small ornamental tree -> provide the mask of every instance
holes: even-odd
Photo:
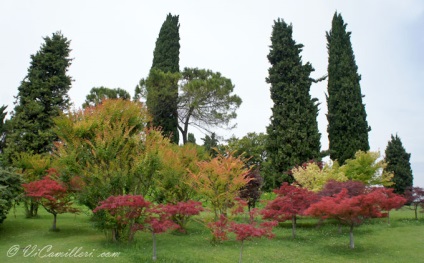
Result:
[[[405,196],[407,199],[407,204],[409,204],[415,212],[415,219],[418,220],[418,207],[421,206],[424,212],[424,189],[420,187],[413,187],[411,188],[407,188],[405,191]]]
[[[250,216],[250,223],[241,223],[231,222],[228,231],[233,233],[236,235],[236,239],[241,242],[240,250],[239,263],[243,262],[242,261],[243,247],[244,241],[248,240],[252,240],[253,238],[257,238],[266,237],[270,239],[276,236],[272,232],[273,228],[278,225],[278,221],[265,221],[259,225],[256,221],[255,223],[254,217],[257,213],[257,209],[254,209],[249,212]]]
[[[113,241],[119,241],[125,239],[132,242],[134,234],[133,228],[136,221],[147,214],[147,209],[150,209],[151,203],[147,201],[140,195],[123,195],[121,196],[111,196],[105,200],[100,202],[98,206],[92,211],[95,213],[102,213],[100,216],[106,221],[103,226],[106,229],[110,229],[112,233],[111,237]]]
[[[271,219],[275,220],[279,222],[284,222],[287,220],[292,220],[292,235],[294,239],[296,236],[296,219],[298,215],[303,215],[305,210],[313,203],[318,200],[318,196],[314,193],[306,189],[287,184],[285,181],[279,189],[273,191],[278,195],[275,199],[268,203],[261,213],[265,219]]]
[[[252,208],[255,208],[256,204],[258,201],[261,195],[261,191],[260,190],[263,183],[263,179],[261,175],[260,176],[260,171],[259,169],[255,169],[248,174],[247,177],[252,179],[247,184],[247,185],[240,189],[240,195],[239,193],[240,198],[241,198],[247,201],[248,208],[249,212]]]
[[[68,193],[67,188],[56,180],[55,181],[55,176],[57,179],[57,171],[54,169],[49,169],[47,176],[40,180],[31,182],[27,184],[22,185],[26,192],[26,196],[31,197],[39,201],[46,211],[54,215],[51,231],[58,231],[56,224],[58,214],[67,213],[76,213],[80,211],[77,209],[72,207],[72,202],[69,194]]]
[[[350,248],[354,249],[354,239],[353,232],[354,226],[360,225],[365,219],[375,217],[380,217],[382,216],[378,202],[378,195],[372,193],[358,195],[353,197],[349,196],[348,190],[344,187],[339,194],[332,196],[328,196],[322,197],[320,201],[311,205],[305,212],[305,214],[323,219],[333,218],[349,226],[350,228]]]
[[[173,222],[171,219],[172,214],[170,212],[168,206],[159,204],[160,205],[154,206],[147,210],[146,216],[132,227],[132,231],[134,232],[138,230],[146,230],[152,233],[153,250],[153,254],[152,258],[154,262],[157,260],[156,238],[156,234],[163,233],[169,230],[174,229],[178,229],[179,225]]]
[[[394,193],[394,189],[393,188],[389,188],[379,187],[381,188],[377,188],[373,189],[374,194],[376,194],[380,196],[378,199],[378,204],[380,207],[382,211],[387,211],[388,223],[390,226],[390,211],[394,209],[398,209],[402,207],[407,201],[407,199],[399,195]]]
[[[198,162],[199,171],[196,173],[191,172],[192,184],[199,194],[203,195],[209,202],[214,213],[214,220],[217,221],[220,217],[222,215],[226,216],[227,211],[232,205],[234,200],[239,194],[239,190],[246,185],[252,179],[247,177],[249,170],[245,168],[245,164],[240,158],[236,158],[230,153],[225,156],[221,154],[209,161]]]

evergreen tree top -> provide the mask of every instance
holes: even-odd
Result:
[[[180,25],[179,22],[179,15],[173,16],[170,12],[166,18],[160,30],[159,35],[156,42],[152,67],[160,70],[164,72],[173,72],[171,73],[179,72],[179,52],[180,48],[179,39],[180,41],[179,30]]]

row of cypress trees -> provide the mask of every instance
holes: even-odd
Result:
[[[303,45],[295,42],[292,37],[293,27],[280,19],[274,22],[268,59],[271,65],[266,81],[270,84],[271,98],[274,103],[272,110],[271,123],[267,128],[268,138],[266,147],[268,160],[265,169],[265,188],[272,189],[278,187],[282,181],[293,181],[289,171],[295,166],[311,160],[319,161],[322,157],[328,154],[332,160],[336,160],[343,165],[347,159],[352,159],[358,150],[369,151],[368,133],[371,129],[366,120],[366,112],[360,85],[361,76],[359,75],[350,39],[351,33],[346,30],[347,25],[343,20],[342,16],[336,12],[333,17],[331,30],[326,33],[328,54],[328,89],[326,94],[328,111],[327,115],[328,125],[327,129],[329,141],[329,151],[320,152],[320,135],[317,123],[318,103],[316,98],[311,98],[309,91],[312,83],[322,80],[314,80],[309,76],[314,70],[310,63],[303,64],[301,54]],[[395,173],[394,179],[396,192],[403,193],[406,188],[412,186],[412,172],[409,161],[410,156],[403,147],[400,138],[396,135],[389,144],[386,151],[386,161],[390,164],[386,169]]]

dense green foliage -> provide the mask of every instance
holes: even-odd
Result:
[[[91,106],[95,106],[99,104],[105,99],[121,99],[130,100],[131,98],[130,94],[126,91],[122,89],[119,88],[113,89],[105,87],[101,86],[103,87],[93,87],[90,91],[90,92],[86,97],[86,99],[82,106],[84,108]]]
[[[4,168],[0,167],[0,225],[6,218],[8,213],[12,206],[14,205],[22,191],[21,185],[22,181],[20,175],[13,170],[9,168]]]
[[[358,69],[355,59],[350,39],[351,33],[346,31],[346,26],[341,15],[336,12],[333,18],[331,32],[327,32],[328,64],[328,93],[327,98],[328,112],[327,116],[328,122],[328,130],[330,156],[332,160],[337,160],[342,165],[348,159],[352,159],[358,150],[369,151],[368,134],[371,128],[367,124],[365,106],[362,102],[362,97],[360,83],[361,76],[357,73]]]
[[[265,176],[265,184],[267,189],[273,189],[279,186],[282,181],[293,181],[288,175],[288,171],[294,166],[312,159],[318,159],[320,155],[320,136],[316,119],[318,114],[317,99],[311,97],[309,93],[312,80],[310,76],[313,69],[310,63],[302,64],[301,53],[303,45],[295,42],[292,37],[292,26],[279,19],[274,24],[271,39],[272,44],[269,52],[268,59],[271,65],[269,69],[269,75],[266,80],[271,86],[271,98],[274,103],[272,110],[271,122],[267,129],[268,136],[267,147],[267,155],[271,168]]]
[[[160,127],[166,136],[172,136],[171,141],[178,144],[179,140],[178,125],[178,114],[177,110],[178,98],[178,78],[168,78],[163,82],[158,82],[157,77],[169,73],[179,73],[179,52],[180,48],[179,39],[179,17],[168,14],[160,30],[155,47],[152,67],[148,79],[153,79],[153,82],[147,82],[147,107],[153,119],[151,124],[155,127]]]
[[[177,85],[180,75],[179,73],[164,72],[154,68],[150,72],[148,78],[141,80],[138,88],[146,98],[146,103],[149,113],[152,117],[151,125],[156,128],[160,128],[165,136],[170,137],[172,142],[177,143],[179,141],[177,108],[178,92],[178,86],[176,91],[174,86]]]
[[[146,135],[145,126],[149,119],[146,110],[140,103],[123,100],[106,100],[100,105],[61,115],[55,119],[56,126],[55,130],[61,141],[55,145],[55,163],[64,181],[70,184],[75,182],[79,187],[79,193],[78,198],[81,203],[92,209],[96,207],[99,201],[103,200],[112,195],[131,193],[146,193],[151,185],[150,178],[145,177],[148,169],[151,165],[150,160],[146,160],[146,144],[151,136]]]
[[[266,145],[267,135],[263,133],[258,133],[252,132],[254,133],[248,133],[240,139],[235,137],[230,138],[228,141],[227,147],[230,152],[234,152],[234,156],[242,156],[246,160],[246,164],[249,168],[252,167],[260,168],[263,163],[265,162],[267,155],[266,149]]]
[[[27,152],[31,152],[36,154],[49,152],[52,149],[53,141],[57,138],[52,129],[54,125],[53,117],[58,116],[61,111],[67,110],[70,105],[70,101],[68,96],[68,92],[71,87],[71,77],[66,74],[71,63],[69,56],[70,50],[70,41],[59,32],[55,32],[51,37],[45,37],[44,42],[39,50],[35,55],[31,55],[31,63],[26,76],[19,87],[15,106],[6,140],[7,145],[5,151],[9,161],[14,153]]]
[[[413,175],[410,160],[411,154],[406,152],[406,151],[402,144],[400,137],[391,135],[391,140],[389,141],[385,151],[385,161],[387,164],[385,171],[395,174],[392,180],[394,182],[393,186],[395,193],[402,194],[404,193],[406,189],[413,187]]]
[[[203,142],[203,146],[205,149],[212,157],[216,157],[218,153],[218,147],[219,141],[216,135],[216,133],[212,133],[211,136],[207,135],[205,135],[205,137],[201,139]]]

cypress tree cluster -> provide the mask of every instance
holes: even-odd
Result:
[[[346,26],[341,15],[336,12],[333,18],[331,31],[327,33],[327,45],[329,57],[328,62],[328,92],[327,96],[328,112],[327,116],[328,122],[328,132],[330,156],[332,160],[337,160],[341,165],[348,159],[353,158],[355,154],[358,150],[369,151],[368,134],[371,128],[367,124],[365,106],[362,102],[362,97],[360,83],[361,76],[357,73],[358,68],[356,64],[354,55],[350,39],[351,32],[346,32]]]
[[[395,192],[398,194],[404,194],[405,190],[413,186],[413,176],[410,162],[410,158],[411,154],[406,152],[405,148],[403,147],[401,139],[397,135],[395,136],[391,135],[391,140],[389,141],[385,151],[385,162],[388,164],[384,171],[390,172],[395,174],[392,180],[394,183],[393,187]]]
[[[265,188],[274,189],[280,185],[282,181],[292,181],[292,179],[288,174],[289,170],[294,166],[312,159],[318,159],[320,154],[320,135],[316,118],[318,114],[318,106],[317,99],[311,97],[309,93],[312,80],[309,76],[314,69],[309,62],[305,64],[302,63],[301,53],[303,45],[295,42],[292,37],[292,25],[288,25],[282,20],[278,19],[274,24],[271,39],[272,43],[269,51],[268,59],[271,65],[269,69],[269,76],[266,80],[271,86],[271,97],[274,103],[272,110],[271,123],[267,128],[268,138],[266,147],[271,170],[265,180]]]

